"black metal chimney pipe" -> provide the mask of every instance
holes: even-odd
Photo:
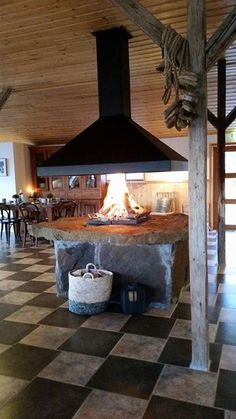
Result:
[[[129,57],[128,40],[133,37],[123,28],[122,27],[101,31],[97,31],[92,34],[96,37],[97,53],[98,90],[99,92],[99,111],[100,117],[108,116],[123,115],[130,117],[131,115],[130,92]]]

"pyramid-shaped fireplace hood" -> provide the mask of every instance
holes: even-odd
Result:
[[[130,88],[128,42],[130,35],[124,28],[115,28],[94,33],[97,43],[97,56],[100,118],[43,163],[37,170],[38,176],[69,175],[100,174],[122,172],[150,172],[180,170],[187,170],[187,160],[155,137],[132,120],[130,108]]]

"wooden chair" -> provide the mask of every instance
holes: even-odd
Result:
[[[57,215],[56,213],[57,218],[72,217],[74,217],[75,214],[76,204],[74,201],[65,201],[61,203],[60,204],[57,209]]]
[[[20,226],[21,222],[20,218],[12,216],[10,207],[6,204],[0,204],[0,217],[1,231],[0,236],[2,240],[2,234],[5,226],[5,230],[6,240],[9,246],[10,244],[10,239],[11,227],[13,226],[15,238],[16,240],[19,239],[21,240],[20,230]]]
[[[24,230],[23,231],[23,247],[25,247],[27,235],[28,233],[28,225],[38,223],[46,220],[43,213],[40,210],[39,206],[34,203],[21,203],[19,207],[20,214],[23,225]],[[37,237],[33,238],[36,248],[38,245],[38,239]]]

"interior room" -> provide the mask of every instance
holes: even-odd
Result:
[[[236,409],[236,129],[236,0],[61,0],[5,0],[0,3],[1,28],[0,103],[0,419],[170,419],[236,419]]]

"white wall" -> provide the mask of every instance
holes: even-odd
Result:
[[[27,145],[20,143],[14,143],[14,157],[15,175],[16,189],[18,193],[20,189],[21,189],[26,197],[29,189],[32,189],[31,168],[30,161],[30,155],[29,148]]]
[[[11,200],[13,194],[18,193],[21,188],[25,194],[31,186],[31,177],[30,160],[29,149],[27,145],[21,143],[17,143],[7,142],[6,143],[0,142],[0,158],[7,158],[7,176],[0,176],[0,202],[4,198]]]
[[[14,148],[13,143],[4,143],[0,142],[0,158],[6,158],[7,160],[7,176],[0,176],[0,202],[4,197],[8,200],[12,198],[12,195],[16,193],[15,176],[14,155]]]
[[[155,173],[145,173],[145,182],[137,182],[129,183],[129,190],[139,204],[145,206],[155,212],[157,195],[158,192],[175,192],[175,209],[177,212],[181,212],[183,207],[188,204],[188,172],[173,172],[163,173],[157,172]],[[189,154],[189,141],[188,137],[175,137],[167,139],[160,139],[170,147],[187,159]],[[209,207],[210,198],[209,189],[209,146],[208,148],[208,209]],[[208,145],[216,142],[216,135],[210,135],[208,138]]]

